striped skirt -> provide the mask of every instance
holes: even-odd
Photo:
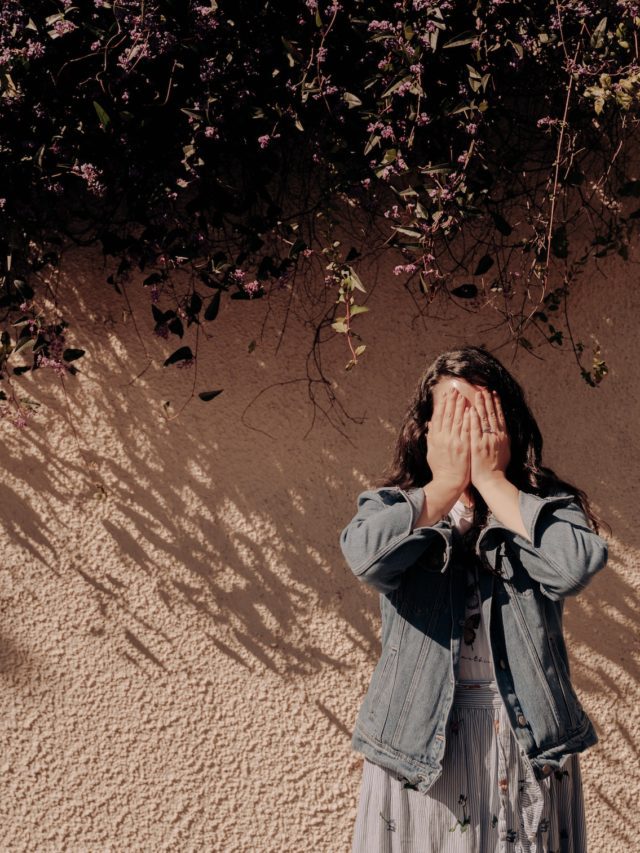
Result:
[[[508,720],[507,712],[494,681],[475,687],[456,684],[453,709],[446,730],[446,742],[442,773],[426,794],[406,787],[396,774],[365,759],[351,853],[521,853],[586,853],[587,842],[581,772],[578,752],[567,756],[560,769],[542,780],[537,780],[529,763],[522,755]]]

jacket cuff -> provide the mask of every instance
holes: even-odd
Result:
[[[543,507],[548,504],[558,505],[569,504],[573,499],[573,494],[555,495],[544,497],[539,496],[519,490],[519,505],[521,516],[531,544],[534,547],[539,547],[539,536],[536,535],[537,520]]]
[[[431,566],[439,569],[440,573],[444,573],[448,568],[451,556],[452,541],[450,524],[441,520],[437,521],[432,526],[416,527],[416,523],[424,508],[426,497],[423,487],[411,487],[405,490],[405,494],[409,501],[413,509],[411,525],[411,532],[418,533],[421,531],[437,531],[442,537],[444,541],[444,548],[442,566],[439,565],[440,560],[435,561]]]
[[[422,487],[411,487],[403,491],[405,494],[412,508],[411,531],[415,528],[416,523],[424,508],[426,496]]]
[[[415,527],[416,523],[424,507],[425,496],[421,487],[411,487],[404,489],[394,486],[364,491],[358,497],[358,512],[340,534],[340,546],[350,568],[359,579],[376,587],[380,592],[388,592],[398,587],[405,571],[429,550],[429,558],[424,561],[425,570],[444,572],[448,567],[451,557],[451,528],[448,520],[442,519],[431,526]],[[439,547],[433,549],[429,546],[438,540]]]
[[[518,503],[523,523],[530,540],[525,543],[530,547],[539,547],[539,536],[537,532],[537,523],[543,507],[549,504],[557,505],[568,504],[573,500],[573,495],[568,493],[543,497],[519,489]],[[504,548],[504,540],[500,542],[499,546],[491,546],[491,538],[494,531],[506,532],[516,540],[524,538],[519,533],[499,522],[494,515],[490,512],[489,521],[476,542],[476,555],[482,559],[482,550],[490,550],[494,547]],[[502,575],[509,580],[513,575],[513,568],[509,560],[502,563]]]

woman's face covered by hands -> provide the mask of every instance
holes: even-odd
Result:
[[[474,405],[476,392],[481,389],[481,385],[474,385],[459,377],[442,377],[432,389],[432,395],[434,406],[437,401],[447,389],[456,388],[460,393],[466,397],[470,405]]]

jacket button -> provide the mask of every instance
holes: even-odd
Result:
[[[552,769],[552,766],[548,764],[544,764],[541,769],[543,774],[547,775],[551,773]]]
[[[527,724],[527,720],[523,714],[518,714],[517,719],[517,721],[520,726],[524,726]]]
[[[503,670],[506,669],[507,665],[504,659],[501,658],[499,661],[499,665]]]

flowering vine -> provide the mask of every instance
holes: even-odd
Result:
[[[183,342],[189,328],[217,322],[222,299],[254,300],[297,287],[311,305],[331,294],[318,327],[344,337],[350,370],[365,353],[367,287],[358,266],[375,252],[394,251],[393,273],[425,310],[439,294],[471,309],[490,302],[515,343],[528,349],[570,346],[585,381],[595,387],[608,372],[597,340],[588,353],[569,325],[569,297],[590,261],[615,252],[626,260],[639,211],[632,209],[640,190],[627,162],[638,120],[640,4],[629,0],[562,0],[517,4],[502,0],[399,0],[393,3],[308,0],[290,4],[200,1],[177,5],[166,0],[102,0],[76,5],[70,0],[6,1],[0,11],[0,243],[0,278],[3,318],[0,334],[0,415],[23,427],[36,406],[19,392],[20,376],[39,369],[54,370],[63,382],[85,351],[68,340],[73,332],[48,294],[47,282],[68,246],[98,244],[113,263],[105,281],[123,301],[135,276],[148,292],[155,334],[175,346],[164,366],[198,371],[198,350]],[[352,245],[335,238],[358,220]],[[197,396],[208,402],[223,390],[204,388]]]

